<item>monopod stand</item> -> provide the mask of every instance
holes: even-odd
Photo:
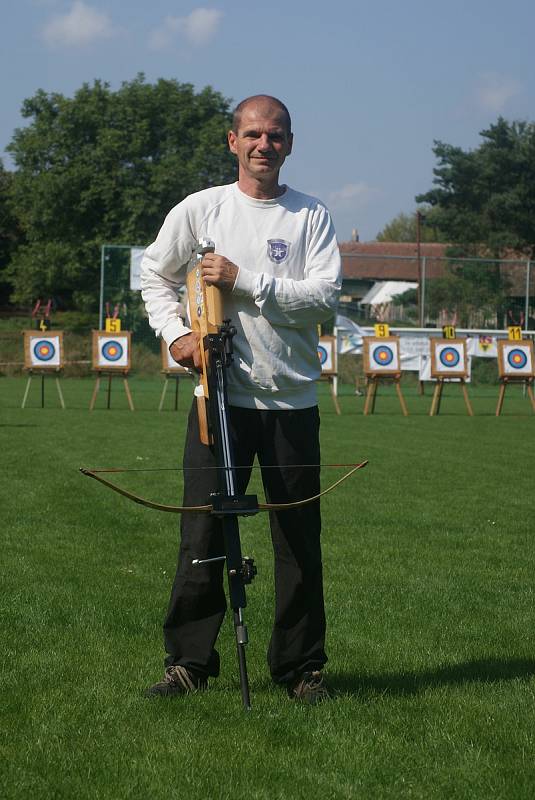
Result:
[[[226,560],[230,605],[232,610],[237,650],[242,700],[245,710],[251,709],[245,649],[248,639],[247,627],[244,622],[243,611],[246,606],[245,586],[253,580],[257,572],[253,559],[242,557],[238,520],[238,516],[255,515],[258,511],[258,501],[256,495],[238,495],[237,490],[236,472],[230,437],[226,371],[232,362],[232,339],[237,330],[230,325],[230,319],[218,327],[218,333],[209,333],[202,344],[208,353],[209,422],[214,443],[218,481],[218,492],[212,494],[213,514],[221,518],[225,555],[216,558],[192,561],[197,567],[218,560]]]

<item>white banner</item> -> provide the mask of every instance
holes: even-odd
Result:
[[[497,337],[495,336],[481,334],[467,338],[467,351],[468,355],[473,356],[491,358],[497,358]]]
[[[141,260],[145,250],[144,248],[130,248],[130,289],[134,291],[140,291],[141,289],[140,277],[141,267]]]

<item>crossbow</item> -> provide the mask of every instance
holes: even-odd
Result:
[[[249,635],[242,615],[246,604],[245,586],[253,580],[257,572],[253,559],[242,556],[238,517],[264,512],[295,509],[320,499],[368,463],[329,465],[351,468],[348,472],[320,493],[302,500],[282,503],[259,503],[256,495],[242,495],[237,493],[237,475],[229,429],[229,412],[227,388],[227,371],[233,360],[232,340],[236,332],[229,319],[223,320],[221,296],[218,289],[205,283],[202,273],[202,259],[206,253],[216,251],[213,241],[201,238],[190,259],[186,280],[191,328],[199,333],[201,366],[199,382],[195,389],[201,442],[212,447],[215,456],[218,490],[210,495],[211,502],[205,505],[189,506],[166,505],[143,498],[103,477],[103,473],[132,472],[119,468],[95,469],[81,468],[81,472],[136,503],[158,510],[173,513],[209,513],[221,519],[224,548],[224,555],[208,559],[193,559],[192,564],[199,567],[217,561],[226,561],[230,606],[232,610],[237,650],[242,700],[246,710],[251,708],[245,649]]]

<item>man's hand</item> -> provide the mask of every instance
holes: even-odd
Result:
[[[207,285],[213,285],[222,290],[232,291],[239,270],[237,266],[223,256],[212,253],[206,253],[201,261],[203,277]]]
[[[184,367],[193,368],[200,371],[202,366],[199,345],[200,333],[193,331],[175,340],[171,345],[169,349],[172,357],[177,363]]]

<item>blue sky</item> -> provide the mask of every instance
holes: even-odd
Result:
[[[142,71],[150,82],[162,77],[192,83],[198,90],[209,84],[233,101],[261,91],[280,97],[291,109],[295,137],[294,152],[284,168],[283,179],[294,187],[321,197],[331,208],[340,241],[350,239],[352,229],[357,227],[361,240],[373,240],[380,229],[400,211],[413,212],[415,194],[431,188],[435,160],[431,149],[435,138],[467,149],[478,145],[479,132],[502,115],[509,119],[535,119],[535,70],[532,39],[535,26],[534,0],[463,0],[417,0],[333,1],[319,4],[297,0],[260,2],[193,0],[189,2],[155,0],[3,0],[0,64],[2,87],[0,115],[0,155],[20,124],[21,101],[40,88],[70,95],[83,83],[99,78],[116,88]]]

